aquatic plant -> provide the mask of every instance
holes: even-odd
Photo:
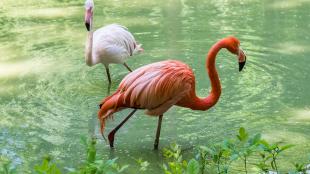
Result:
[[[122,166],[117,163],[117,158],[107,160],[97,159],[96,158],[97,151],[96,148],[96,138],[94,138],[92,137],[91,139],[87,141],[85,138],[82,138],[82,141],[87,148],[87,158],[86,163],[82,166],[81,166],[79,170],[75,172],[71,172],[70,174],[112,174],[121,173],[129,166],[127,165]]]
[[[146,171],[148,167],[150,164],[148,161],[141,160],[143,159],[141,158],[137,159],[136,161],[139,165],[140,166],[139,169],[141,171]]]
[[[247,166],[247,161],[248,157],[254,153],[256,150],[257,152],[257,148],[261,139],[261,134],[257,134],[252,137],[249,138],[249,135],[243,127],[242,126],[239,130],[239,134],[236,136],[239,141],[237,145],[239,150],[235,151],[236,156],[237,154],[243,160],[245,172],[246,174],[248,173]]]
[[[232,172],[245,173],[249,173],[248,165],[256,166],[263,174],[272,173],[279,174],[279,170],[278,159],[282,152],[294,146],[292,145],[281,145],[277,143],[272,144],[262,139],[260,134],[256,134],[252,137],[244,128],[240,128],[238,133],[233,139],[226,139],[220,143],[213,144],[206,146],[200,146],[197,149],[197,154],[192,158],[187,160],[183,158],[183,152],[180,145],[173,143],[167,148],[162,149],[166,161],[162,165],[162,173],[167,174],[211,174],[215,173],[220,174],[227,174]],[[81,142],[85,145],[86,153],[86,157],[85,162],[80,166],[66,173],[73,174],[115,174],[124,173],[129,166],[130,165],[121,165],[117,162],[117,158],[104,160],[96,157],[97,153],[96,146],[96,138],[83,138]],[[45,156],[40,164],[34,166],[33,171],[38,174],[60,174],[65,170],[60,169],[51,156]],[[281,173],[296,174],[305,174],[310,172],[310,157],[308,162],[301,163],[296,163],[292,165],[292,170],[288,172],[281,171]],[[14,174],[18,173],[16,169],[12,165],[9,159],[2,156],[0,158],[0,174]],[[138,165],[137,173],[141,173],[143,172],[148,173],[148,167],[150,163],[139,158],[140,159],[135,159]],[[235,166],[243,166],[244,170],[237,170]]]
[[[266,173],[275,171],[274,173],[279,173],[277,161],[279,155],[284,151],[294,146],[292,145],[284,145],[280,146],[278,143],[274,144],[270,144],[265,140],[261,139],[261,134],[255,134],[254,136],[250,136],[248,132],[241,126],[238,133],[234,139],[226,139],[221,143],[219,143],[207,146],[200,146],[197,154],[194,159],[190,159],[190,161],[194,160],[198,162],[196,168],[200,174],[208,173],[227,174],[231,170],[232,163],[242,160],[243,165],[244,169],[244,173],[248,174],[248,165],[250,164],[255,166],[259,168],[262,173]],[[174,174],[184,174],[188,166],[187,161],[182,159],[181,149],[179,145],[175,144],[172,144],[169,149],[164,149],[164,156],[168,159],[173,159],[168,164],[164,164],[164,168],[165,173]],[[296,172],[305,172],[305,164],[295,164]],[[255,161],[251,163],[248,162],[251,157],[256,157],[260,157],[259,162]],[[237,171],[240,173],[243,171]]]
[[[53,163],[51,158],[50,156],[46,156],[43,160],[41,164],[39,165],[35,165],[34,170],[35,170],[37,174],[61,174],[61,171],[60,170],[55,163]]]
[[[264,160],[272,159],[271,160],[270,165],[271,163],[271,168],[277,172],[278,174],[279,172],[277,163],[277,159],[279,155],[282,152],[294,146],[290,144],[281,146],[277,143],[273,144],[269,144],[266,140],[261,140],[259,145],[263,151],[267,153],[268,154],[264,155]]]
[[[187,161],[182,159],[181,151],[181,147],[178,145],[174,143],[172,144],[171,144],[169,148],[164,148],[163,153],[166,159],[171,160],[166,165],[164,162],[163,167],[163,169],[165,174],[198,174],[199,172],[199,163],[197,160],[193,159],[191,159],[188,163]]]
[[[11,165],[11,161],[7,158],[6,157],[1,155],[0,158],[0,173],[3,174],[14,174],[16,173],[16,169],[14,169]]]

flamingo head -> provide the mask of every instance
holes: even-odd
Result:
[[[144,49],[142,48],[142,44],[140,44],[137,42],[135,46],[134,52],[133,53],[134,55],[139,54],[144,52]]]
[[[240,46],[240,41],[236,38],[232,36],[228,37],[225,41],[225,45],[226,45],[228,50],[232,53],[236,55],[237,55],[238,60],[239,64],[239,72],[242,71],[243,67],[245,66],[246,60],[246,56],[244,52]]]
[[[86,0],[85,3],[85,25],[87,30],[90,31],[92,26],[91,27],[92,23],[92,19],[93,15],[94,4],[93,0]]]

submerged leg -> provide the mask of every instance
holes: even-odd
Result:
[[[123,63],[124,67],[125,66],[131,73],[132,71],[126,63]]]
[[[120,129],[127,120],[135,113],[137,109],[134,109],[123,121],[110,132],[108,136],[110,147],[113,148],[114,146],[114,138],[115,134],[118,130],[119,129]]]
[[[108,79],[109,84],[108,85],[108,95],[110,93],[111,83],[111,79],[110,75],[109,66],[107,65],[105,65],[105,67]]]
[[[159,139],[160,135],[161,127],[162,119],[163,115],[160,115],[158,119],[158,124],[157,128],[155,141],[154,144],[154,150],[158,150]]]

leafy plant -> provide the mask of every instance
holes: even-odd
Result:
[[[297,172],[307,173],[306,172],[306,164],[302,163],[295,163],[294,165],[296,173]]]
[[[261,134],[256,134],[252,137],[244,128],[240,128],[238,134],[232,139],[225,139],[223,142],[206,146],[200,146],[196,157],[188,160],[183,160],[181,147],[175,143],[170,145],[170,147],[163,150],[163,154],[167,161],[164,165],[163,163],[162,172],[166,174],[199,174],[209,173],[226,174],[230,172],[230,170],[236,170],[235,168],[231,168],[233,162],[242,160],[245,173],[248,173],[248,165],[255,165],[260,169],[262,173],[279,173],[278,160],[279,155],[284,151],[294,146],[292,145],[280,145],[277,143],[273,144],[261,139]],[[86,159],[83,165],[69,174],[115,174],[122,173],[127,169],[129,165],[119,165],[117,162],[117,158],[107,160],[97,159],[96,140],[95,138],[83,138],[82,141],[85,145],[86,153]],[[57,166],[50,156],[46,156],[40,165],[35,165],[34,170],[36,174],[61,174],[61,170]],[[0,155],[0,174],[15,174],[16,170],[12,166],[10,160]],[[296,163],[294,165],[295,169],[288,173],[290,174],[303,174],[309,172],[306,164],[309,166],[310,158],[308,163]],[[150,164],[150,163],[139,158],[135,161],[139,164],[139,173],[146,171]],[[253,163],[249,163],[250,157],[254,157],[258,155],[260,156],[260,161]]]
[[[247,161],[250,155],[257,151],[257,146],[258,146],[261,139],[261,134],[257,134],[252,137],[249,137],[249,135],[243,127],[242,126],[239,130],[239,134],[236,136],[239,142],[237,146],[238,146],[238,150],[236,151],[234,151],[234,155],[238,155],[239,157],[243,159],[245,173],[247,174],[248,173],[247,166]]]
[[[186,169],[186,174],[198,174],[199,172],[199,165],[198,161],[194,160],[196,159],[191,159],[188,163]]]
[[[272,169],[279,173],[277,162],[278,155],[282,153],[284,151],[294,146],[295,145],[286,145],[280,146],[280,145],[276,143],[274,144],[270,144],[266,141],[265,140],[261,140],[260,142],[260,146],[263,151],[266,152],[267,152],[266,159],[271,159],[271,160],[270,164]]]
[[[255,164],[262,172],[267,173],[269,170],[269,164],[268,166],[267,161],[272,157],[270,156],[266,156],[265,153],[259,153],[259,154],[261,158],[261,160],[257,163]]]
[[[198,159],[200,167],[201,174],[204,174],[204,172],[206,168],[206,166],[210,163],[209,160],[210,157],[208,156],[212,153],[209,151],[211,151],[208,147],[204,146],[200,146],[198,154],[196,155],[196,159]]]
[[[0,156],[0,173],[7,174],[14,174],[16,173],[16,169],[11,166],[11,161],[5,157],[4,156]]]
[[[182,159],[181,151],[181,147],[175,143],[170,145],[170,148],[166,148],[163,150],[163,154],[166,159],[173,160],[167,163],[169,164],[163,164],[163,169],[165,174],[198,174],[199,172],[199,163],[197,160],[193,159],[191,159],[188,163],[187,161]]]
[[[227,141],[221,144],[217,144],[210,148],[209,153],[210,151],[210,156],[212,161],[215,165],[217,169],[217,173],[219,174],[224,173],[228,173],[229,167],[232,161],[231,160],[231,152],[232,152],[230,148],[228,148],[227,144],[225,144],[229,142]]]
[[[142,171],[146,171],[148,167],[150,164],[148,161],[144,161],[140,158],[137,160],[136,161],[139,165],[140,166],[139,170]]]
[[[96,147],[96,138],[92,138],[89,140],[88,141],[84,138],[82,138],[82,142],[86,145],[87,153],[87,160],[85,165],[80,168],[80,170],[76,172],[72,172],[72,174],[114,174],[123,172],[128,166],[129,165],[126,165],[122,166],[116,163],[117,159],[118,158],[111,159],[106,161],[102,160],[97,160],[96,157],[97,152]]]
[[[61,173],[60,169],[56,166],[57,165],[51,162],[51,158],[52,157],[48,156],[46,157],[45,157],[41,164],[42,165],[36,165],[34,168],[36,172],[36,173],[41,174],[61,174]]]

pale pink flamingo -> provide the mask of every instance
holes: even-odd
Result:
[[[101,125],[101,133],[104,134],[105,120],[108,118],[112,117],[112,114],[126,108],[133,108],[134,110],[115,128],[110,132],[108,136],[110,147],[113,147],[114,143],[114,136],[116,132],[134,113],[138,109],[146,109],[146,114],[153,116],[159,116],[155,142],[154,143],[154,149],[158,149],[159,139],[163,114],[174,105],[189,108],[193,110],[207,110],[216,104],[221,94],[221,85],[215,65],[216,54],[223,48],[228,49],[233,54],[237,55],[239,63],[239,71],[243,70],[246,60],[246,56],[240,47],[240,43],[238,39],[234,37],[227,37],[217,42],[210,50],[206,59],[206,67],[211,84],[211,93],[205,98],[199,98],[195,92],[195,77],[190,67],[182,62],[175,60],[168,60],[150,64],[139,68],[127,75],[121,82],[116,92],[102,100],[98,114]]]
[[[88,35],[86,43],[85,52],[85,61],[88,66],[92,66],[101,63],[105,66],[106,71],[109,83],[108,90],[111,86],[111,80],[109,68],[109,64],[113,63],[118,64],[123,64],[130,72],[132,71],[129,67],[125,62],[129,57],[134,55],[143,51],[141,44],[138,44],[133,36],[126,27],[116,24],[111,24],[98,29],[94,32],[92,31],[93,23],[93,16],[94,4],[93,0],[85,0],[85,25],[88,31]]]

